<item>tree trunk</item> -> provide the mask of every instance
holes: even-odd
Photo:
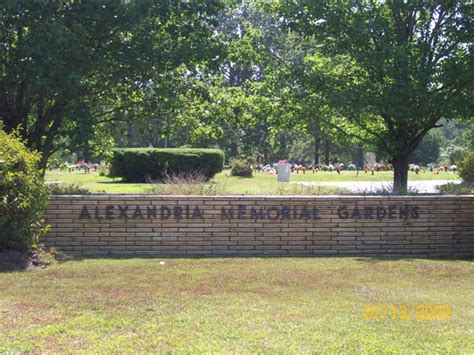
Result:
[[[330,141],[327,139],[325,139],[324,144],[324,156],[325,164],[328,165],[330,164],[329,158],[330,156]]]
[[[364,154],[363,147],[360,145],[358,145],[356,149],[355,165],[359,168],[362,169],[364,165]]]
[[[232,142],[230,148],[230,157],[236,157],[238,154],[238,146],[236,142]]]
[[[82,151],[82,159],[86,162],[90,162],[91,160],[91,154],[89,140],[87,136],[86,139],[85,139]]]
[[[269,137],[268,128],[268,124],[265,118],[265,121],[262,127],[263,132],[264,132],[261,136],[258,144],[263,154],[263,163],[261,160],[261,163],[267,164],[268,161],[269,163],[270,157],[270,150],[268,135]]]
[[[314,128],[314,155],[315,165],[319,165],[321,163],[320,160],[320,155],[321,141],[321,137],[319,129]]]
[[[133,147],[133,142],[132,144],[133,138],[133,134],[132,130],[133,128],[131,123],[129,122],[127,122],[127,147]]]
[[[286,135],[282,133],[279,136],[279,159],[288,159],[287,139]]]
[[[408,184],[408,168],[410,155],[406,155],[408,156],[396,157],[392,158],[391,162],[393,166],[394,170],[393,193],[399,195],[403,195],[407,193],[408,189],[407,190]]]
[[[263,162],[261,163],[267,164],[270,160],[270,150],[267,143],[264,143],[263,150]]]

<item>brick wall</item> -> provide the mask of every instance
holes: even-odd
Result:
[[[245,255],[254,256],[277,255],[291,256],[310,255],[340,256],[344,255],[410,257],[474,257],[474,196],[418,196],[414,197],[356,196],[303,197],[291,196],[244,196],[212,197],[125,195],[90,195],[86,196],[52,196],[46,211],[46,219],[52,230],[41,241],[67,253],[86,255],[210,256]]]

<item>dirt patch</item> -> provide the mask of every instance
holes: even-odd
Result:
[[[11,250],[0,250],[0,272],[12,271],[19,270],[27,270],[44,267],[49,265],[49,261],[44,260],[37,251],[26,252],[22,252]]]

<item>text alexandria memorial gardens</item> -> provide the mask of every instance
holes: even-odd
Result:
[[[85,204],[80,211],[79,219],[93,219],[97,220],[106,219],[108,220],[119,219],[125,220],[130,219],[159,219],[163,220],[172,219],[201,219],[205,218],[205,210],[198,206],[180,205],[170,207],[163,205],[159,206],[153,205],[144,207],[138,206],[107,205],[103,207],[96,206],[89,209]],[[234,207],[222,207],[220,217],[222,220],[229,219],[250,219],[254,220],[263,219],[275,220],[282,219],[311,219],[315,220],[320,219],[320,212],[317,207],[297,206],[289,206],[251,207],[244,205],[239,205]],[[417,205],[400,205],[392,204],[387,206],[377,206],[349,207],[346,205],[339,206],[335,211],[339,219],[375,219],[379,220],[386,219],[418,219],[421,211]]]

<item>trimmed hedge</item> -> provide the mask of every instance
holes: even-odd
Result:
[[[215,174],[223,170],[224,159],[224,155],[223,151],[216,149],[182,148],[121,148],[119,149],[114,149],[111,163],[110,176],[117,177],[121,177],[130,182],[144,182],[148,179],[157,180],[164,180],[167,176],[192,172],[200,172],[208,179],[212,178]]]

